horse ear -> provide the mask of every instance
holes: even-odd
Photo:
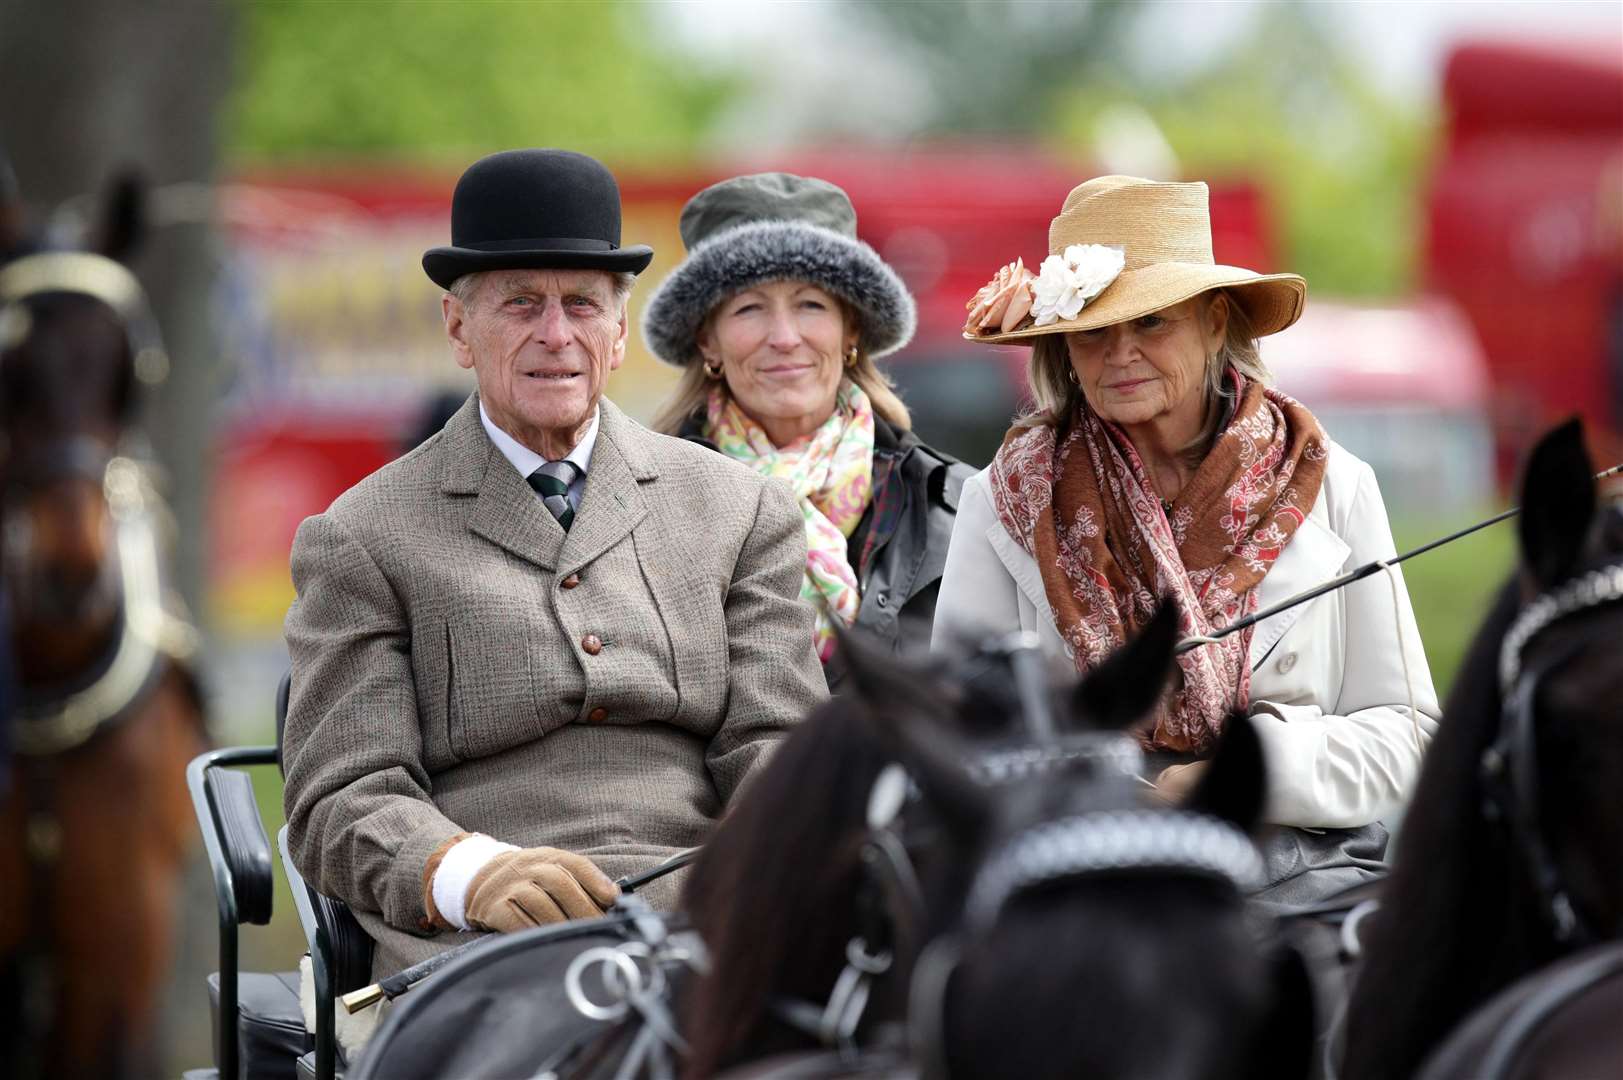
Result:
[[[1184,805],[1188,809],[1204,812],[1226,820],[1249,833],[1259,824],[1264,807],[1267,782],[1266,769],[1260,739],[1254,726],[1244,714],[1235,712],[1230,715],[1202,777]]]
[[[147,208],[147,185],[137,170],[128,167],[115,175],[108,187],[90,249],[115,261],[127,263],[138,251],[148,231]]]
[[[941,684],[928,678],[924,671],[904,664],[865,641],[861,634],[837,629],[837,648],[845,665],[846,678],[872,719],[877,738],[905,769],[954,839],[970,844],[979,838],[990,819],[991,803],[986,791],[972,779],[961,763],[970,757],[969,747],[947,722],[956,706]]]
[[[1575,418],[1552,430],[1537,443],[1528,459],[1522,485],[1522,508],[1518,525],[1524,565],[1540,588],[1547,589],[1571,576],[1583,552],[1596,507],[1594,468],[1584,445],[1581,421]]]
[[[1103,730],[1115,730],[1128,727],[1147,716],[1159,701],[1175,664],[1173,649],[1177,643],[1180,619],[1176,601],[1164,597],[1151,620],[1138,635],[1116,650],[1077,684],[1072,700],[1073,716],[1087,726]]]

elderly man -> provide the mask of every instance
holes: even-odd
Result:
[[[469,167],[452,197],[452,246],[426,252],[423,268],[443,289],[444,326],[456,363],[475,372],[477,391],[437,436],[363,481],[298,530],[291,561],[298,597],[286,621],[293,687],[284,740],[289,844],[300,870],[319,890],[346,900],[378,943],[374,972],[386,975],[482,930],[508,931],[598,913],[617,895],[612,877],[643,870],[700,841],[779,737],[827,694],[813,647],[812,614],[798,599],[805,554],[804,527],[790,491],[705,448],[646,431],[601,395],[625,353],[629,288],[653,254],[647,246],[620,247],[620,194],[610,173],[590,157],[552,149],[500,152]],[[668,878],[649,897],[668,903],[676,891]]]

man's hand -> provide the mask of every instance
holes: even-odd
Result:
[[[1208,762],[1203,760],[1185,764],[1173,765],[1161,770],[1155,782],[1156,795],[1169,804],[1178,805],[1183,803],[1205,773]]]
[[[465,908],[466,920],[472,929],[500,932],[515,932],[572,919],[598,917],[619,894],[617,886],[586,857],[559,849],[544,847],[505,852],[491,859],[469,883]]]

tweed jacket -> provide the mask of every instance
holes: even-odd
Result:
[[[291,558],[297,597],[286,621],[293,685],[284,738],[288,840],[297,867],[318,890],[346,900],[378,943],[374,972],[394,971],[466,938],[451,931],[428,937],[422,878],[428,856],[459,831],[478,831],[520,846],[553,846],[586,854],[612,878],[636,872],[698,842],[780,737],[827,695],[813,644],[811,611],[798,600],[806,550],[800,514],[787,488],[700,447],[647,431],[603,399],[599,432],[576,518],[567,535],[483,430],[475,394],[435,437],[355,486],[298,530]],[[674,878],[647,893],[658,904],[675,898]]]
[[[1250,642],[1252,720],[1261,738],[1269,775],[1268,818],[1272,823],[1309,828],[1356,828],[1385,818],[1403,805],[1417,777],[1423,750],[1435,732],[1440,712],[1417,626],[1400,570],[1395,585],[1382,574],[1317,598],[1257,624]],[[1038,633],[1048,655],[1071,662],[1056,628],[1037,563],[1003,527],[994,508],[985,470],[965,485],[937,605],[934,643],[943,648],[981,634],[1021,629]],[[1312,511],[1257,587],[1259,607],[1267,607],[1362,564],[1396,554],[1384,506],[1371,468],[1332,441],[1324,483]]]

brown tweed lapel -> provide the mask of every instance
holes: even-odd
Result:
[[[658,476],[644,442],[642,430],[606,399],[600,401],[600,425],[579,509],[559,555],[559,571],[567,574],[581,569],[627,536],[649,511],[639,487],[639,481]]]
[[[555,569],[566,534],[525,480],[489,439],[480,420],[476,393],[447,424],[443,436],[446,442],[446,458],[440,490],[450,495],[474,495],[477,499],[468,520],[470,530],[515,555],[549,571]]]

